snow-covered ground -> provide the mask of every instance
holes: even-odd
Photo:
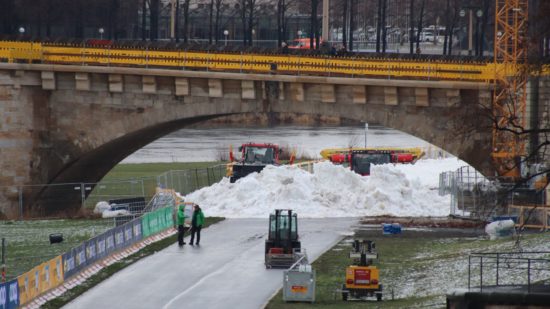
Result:
[[[450,196],[438,196],[439,173],[446,171],[451,171],[468,164],[455,158],[421,160],[414,164],[390,164],[374,166],[371,170],[371,175],[366,177],[356,174],[345,167],[326,162],[322,162],[314,164],[314,172],[310,173],[292,166],[268,166],[260,173],[255,173],[240,179],[234,184],[230,183],[228,178],[224,178],[221,182],[194,192],[185,197],[186,201],[194,202],[200,205],[208,216],[222,216],[230,218],[264,218],[276,208],[291,208],[304,218],[378,216],[382,215],[397,216],[447,216],[450,211]]]

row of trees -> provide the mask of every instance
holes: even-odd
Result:
[[[331,35],[338,38],[339,43],[348,49],[354,49],[356,40],[370,40],[369,31],[375,30],[376,52],[387,52],[388,36],[397,34],[402,43],[409,42],[409,53],[417,52],[422,30],[428,25],[443,26],[443,54],[451,54],[456,43],[458,29],[464,39],[470,10],[474,10],[475,54],[482,55],[493,39],[495,0],[330,0]],[[172,9],[170,0],[0,0],[0,34],[17,34],[19,27],[25,27],[27,35],[38,37],[72,37],[81,38],[98,37],[98,29],[103,27],[105,38],[154,40],[170,38],[170,18]],[[298,29],[311,38],[311,47],[319,46],[321,26],[322,0],[177,0],[175,4],[176,25],[175,39],[187,42],[191,39],[204,39],[211,43],[220,41],[225,29],[232,29],[230,38],[242,40],[243,45],[251,45],[255,39],[275,40],[279,43],[295,38]],[[546,1],[530,0],[536,6],[546,5]],[[468,11],[465,17],[459,16],[462,9]],[[482,17],[476,17],[479,10]]]

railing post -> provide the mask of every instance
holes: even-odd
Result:
[[[499,253],[497,253],[496,270],[496,284],[498,287],[499,283]]]
[[[483,290],[483,256],[480,256],[480,292],[484,291]]]
[[[195,169],[195,189],[196,191],[199,187],[198,169]]]
[[[471,285],[471,255],[469,255],[468,258],[468,291],[470,291]]]
[[[528,289],[528,293],[532,292],[531,291],[530,281],[531,281],[530,275],[531,259],[527,259],[528,263],[527,272],[529,273],[527,274],[528,280],[528,285],[527,283],[528,287],[527,287]]]

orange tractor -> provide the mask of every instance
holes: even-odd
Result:
[[[279,158],[282,150],[277,144],[263,143],[245,143],[240,146],[238,150],[241,152],[241,159],[237,161],[235,159],[232,151],[230,151],[230,161],[234,163],[231,164],[231,168],[228,172],[228,176],[230,176],[230,182],[233,183],[239,179],[248,175],[254,172],[260,172],[268,165],[279,165],[280,163]]]

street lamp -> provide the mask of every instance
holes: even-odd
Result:
[[[477,9],[476,14],[477,18],[481,18],[483,15],[483,11],[478,7],[463,7],[459,12],[460,17],[465,17],[466,15],[466,10],[469,10],[469,16],[468,37],[468,55],[472,56],[473,50],[473,17],[474,11],[472,10]]]
[[[18,30],[21,35],[23,35],[25,32],[25,28],[24,27],[20,27]]]
[[[100,39],[102,39],[103,38],[104,28],[99,28],[98,31],[100,35]]]
[[[228,30],[224,30],[223,33],[225,37],[225,46],[227,46],[227,39],[229,32]]]
[[[302,38],[301,37],[303,33],[301,30],[298,30],[297,32],[298,38]]]

